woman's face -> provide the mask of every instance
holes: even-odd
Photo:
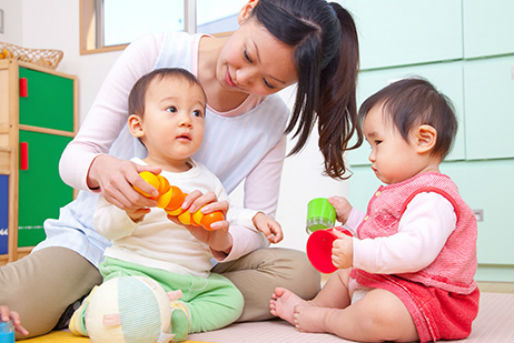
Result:
[[[216,78],[223,88],[258,95],[268,95],[281,90],[297,81],[297,75],[294,60],[294,48],[278,40],[254,17],[242,19],[240,27],[228,40],[219,55],[216,70]]]

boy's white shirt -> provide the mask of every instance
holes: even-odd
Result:
[[[142,221],[135,223],[129,217],[126,212],[108,202],[100,195],[94,218],[95,228],[99,233],[113,242],[112,246],[105,250],[105,256],[119,259],[125,261],[180,274],[207,277],[212,266],[211,256],[219,262],[229,261],[238,257],[237,250],[238,240],[233,241],[234,246],[230,254],[226,255],[222,253],[212,251],[208,245],[198,240],[182,225],[178,225],[167,219],[166,214],[162,208],[151,208]],[[164,171],[160,174],[167,178],[171,185],[175,185],[187,193],[199,189],[202,193],[214,192],[219,200],[228,200],[228,196],[218,178],[200,163],[193,162],[193,167],[186,172],[178,173]],[[246,230],[240,226],[256,231],[252,219],[258,211],[230,206],[227,218],[231,225],[229,230]],[[141,159],[133,157],[132,161],[139,164],[145,164]]]
[[[359,268],[371,273],[393,274],[419,271],[429,265],[436,259],[447,240],[456,227],[456,216],[453,205],[443,196],[434,192],[425,192],[416,195],[409,203],[399,222],[398,233],[387,237],[379,237],[372,239],[353,239],[354,267]],[[354,235],[358,227],[365,217],[365,213],[353,208],[345,225]]]

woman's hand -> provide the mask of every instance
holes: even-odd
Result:
[[[332,250],[332,262],[335,267],[342,269],[348,268],[353,266],[353,238],[337,230],[333,230],[333,232],[338,238],[334,240]]]
[[[136,186],[146,193],[156,197],[159,195],[157,190],[141,178],[138,174],[142,171],[149,171],[156,174],[160,173],[161,169],[157,167],[139,165],[130,161],[124,160],[108,155],[98,155],[92,162],[88,174],[88,186],[92,189],[99,189],[106,200],[123,210],[128,211],[134,211],[145,208],[156,206],[156,201],[145,197],[133,189],[133,186]]]
[[[168,219],[178,224],[183,225],[199,240],[209,245],[212,250],[229,254],[232,248],[232,237],[228,232],[229,224],[227,220],[215,222],[211,224],[212,231],[208,231],[201,227],[190,225],[184,225],[175,217],[168,215]],[[192,214],[201,209],[202,213],[205,214],[217,211],[222,211],[225,217],[229,207],[228,201],[217,201],[216,195],[212,192],[204,194],[196,190],[187,195],[181,207],[182,209],[187,210]]]
[[[340,222],[344,224],[348,219],[350,215],[352,208],[351,204],[349,202],[346,198],[339,196],[333,196],[328,198],[329,203],[333,206],[336,212],[336,219]]]
[[[28,330],[24,328],[21,324],[20,317],[18,313],[14,311],[10,311],[7,305],[0,305],[0,321],[6,322],[10,320],[13,322],[15,330],[26,337],[29,333]]]
[[[257,230],[263,233],[270,243],[276,243],[280,242],[283,238],[283,232],[279,223],[274,219],[270,217],[262,212],[258,212],[253,218],[252,220]]]

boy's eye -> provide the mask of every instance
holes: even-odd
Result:
[[[203,112],[198,110],[194,110],[196,111],[193,111],[193,115],[196,117],[203,117]]]
[[[175,112],[177,112],[177,108],[174,106],[170,106],[166,108],[166,111],[174,113]]]
[[[248,62],[252,63],[253,61],[249,56],[247,51],[248,50],[244,49],[244,57]]]

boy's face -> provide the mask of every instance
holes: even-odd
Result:
[[[206,101],[205,96],[200,86],[180,77],[167,77],[163,78],[157,78],[151,81],[145,95],[145,111],[141,121],[139,135],[148,150],[148,158],[154,163],[161,166],[178,165],[188,160],[201,146],[204,134],[204,122]]]
[[[401,182],[421,172],[426,168],[427,162],[426,156],[418,153],[414,133],[409,133],[407,142],[394,125],[392,119],[388,120],[388,114],[383,113],[382,105],[378,104],[371,108],[364,119],[363,128],[365,137],[372,149],[369,158],[372,164],[371,167],[379,180],[386,184],[391,184]]]

